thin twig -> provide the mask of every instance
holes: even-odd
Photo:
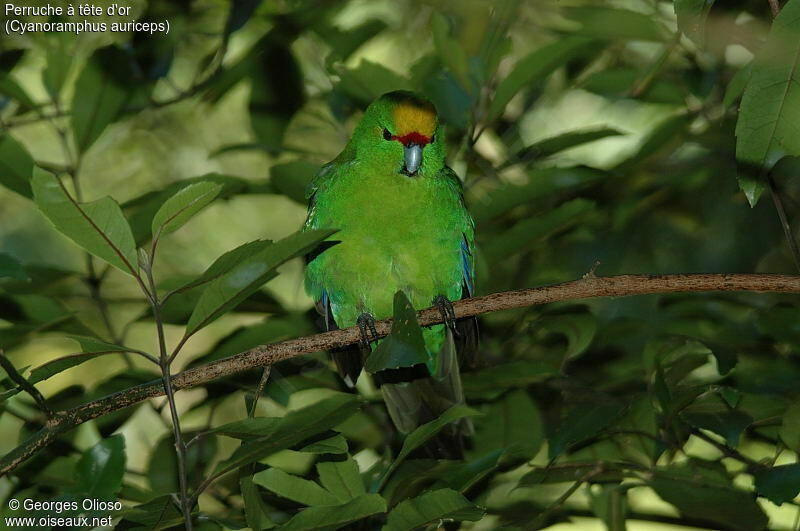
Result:
[[[783,231],[791,252],[796,268],[800,273],[800,250],[797,245],[796,240],[793,235],[791,227],[787,217],[783,203],[778,190],[777,185],[771,173],[768,173],[767,177],[768,187],[780,221]]]
[[[717,441],[700,430],[695,428],[691,430],[691,434],[713,446],[727,457],[738,461],[746,465],[749,473],[751,473],[765,468],[765,465],[742,454],[737,450]]]
[[[457,318],[469,317],[491,312],[564,301],[600,297],[616,297],[662,293],[730,291],[788,293],[800,293],[800,275],[740,274],[689,274],[685,275],[625,275],[609,277],[591,276],[574,281],[536,288],[502,292],[453,302]],[[177,390],[186,389],[250,369],[269,365],[304,354],[322,351],[357,343],[361,338],[358,326],[255,347],[247,351],[178,373],[171,378],[172,389]],[[132,387],[65,411],[56,412],[54,418],[41,430],[0,459],[0,477],[12,471],[42,448],[54,441],[57,436],[83,423],[164,394],[164,383],[159,380]],[[442,317],[437,307],[433,307],[417,312],[418,322],[424,326],[442,323]],[[391,328],[391,318],[376,322],[376,329],[380,337],[387,335]]]
[[[535,529],[539,529],[541,524],[544,524],[549,516],[560,508],[585,482],[598,475],[603,472],[602,463],[598,463],[596,467],[589,471],[576,481],[557,499],[541,512],[531,524],[531,528]]]
[[[157,332],[159,348],[159,363],[162,373],[162,380],[170,411],[177,460],[180,495],[178,505],[184,517],[184,522],[186,531],[192,531],[192,521],[191,514],[193,503],[190,504],[190,497],[188,491],[186,471],[186,446],[180,425],[180,419],[177,409],[170,371],[171,364],[167,349],[163,323],[161,316],[161,303],[158,299],[156,287],[152,272],[152,262],[148,262],[143,266],[152,294],[152,310]]]
[[[0,349],[0,364],[11,380],[32,397],[40,408],[50,419],[54,414],[47,404],[46,400],[36,387],[26,380],[16,369],[9,359],[5,355],[2,349]]]

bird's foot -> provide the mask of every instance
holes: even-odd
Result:
[[[439,295],[434,298],[433,303],[439,311],[443,319],[445,325],[455,334],[457,333],[456,328],[456,315],[451,301],[445,295]]]
[[[357,322],[361,335],[360,344],[363,349],[369,349],[372,342],[377,342],[380,338],[375,325],[376,322],[373,316],[369,313],[365,312],[358,317]]]

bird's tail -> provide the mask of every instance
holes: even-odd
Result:
[[[421,425],[434,420],[452,406],[465,403],[459,368],[459,353],[453,333],[449,328],[445,328],[446,336],[438,357],[434,375],[425,365],[416,366],[413,371],[406,371],[404,380],[399,379],[397,374],[383,374],[395,371],[384,371],[380,374],[381,388],[389,414],[398,430],[405,434],[409,433]],[[430,457],[441,459],[464,459],[464,437],[473,434],[473,428],[469,419],[462,419],[444,427],[441,431],[425,444],[423,451]]]

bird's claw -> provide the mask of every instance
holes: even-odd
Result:
[[[445,325],[455,334],[457,333],[456,328],[456,315],[451,301],[445,295],[439,295],[435,297],[433,302],[439,311]]]
[[[376,328],[374,317],[369,313],[365,312],[358,317],[357,322],[361,336],[360,343],[362,348],[369,349],[372,342],[377,342],[380,338]]]

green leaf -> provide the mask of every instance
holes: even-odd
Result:
[[[733,447],[737,446],[741,433],[754,421],[751,416],[741,411],[732,408],[714,393],[709,393],[699,397],[690,405],[681,411],[680,416],[687,422],[695,427],[709,430],[720,435],[725,438],[729,446]]]
[[[408,90],[412,88],[407,80],[395,72],[382,65],[363,59],[361,59],[356,68],[347,68],[343,65],[337,65],[335,69],[341,80],[336,88],[365,103],[371,102],[386,92],[401,89]]]
[[[531,384],[544,381],[559,373],[559,368],[550,363],[534,361],[528,361],[520,360],[475,371],[465,372],[462,376],[462,384],[465,392],[488,392],[496,390],[505,390],[517,387],[526,387]]]
[[[453,38],[450,34],[450,24],[446,17],[436,10],[431,17],[430,25],[436,51],[441,61],[453,75],[460,85],[469,92],[472,92],[475,84],[471,79],[469,73],[470,69],[466,52],[457,39]]]
[[[423,445],[447,425],[468,416],[473,416],[480,415],[480,412],[464,405],[454,405],[448,409],[437,418],[420,426],[406,436],[401,449],[394,461],[384,474],[381,480],[382,485],[394,471],[408,456],[413,450]]]
[[[394,369],[402,367],[408,367],[428,361],[428,355],[421,329],[417,321],[414,309],[404,292],[400,290],[394,295],[394,319],[391,332],[368,357],[363,368],[370,373],[374,373],[387,369]]]
[[[336,496],[316,483],[285,472],[276,468],[270,468],[253,475],[253,482],[280,496],[308,506],[317,506],[336,505],[342,502]]]
[[[437,523],[441,520],[474,521],[480,520],[484,514],[484,510],[474,505],[458,492],[450,489],[438,489],[421,495],[412,499],[405,500],[398,504],[388,515],[387,524],[383,527],[383,531],[400,531],[419,528],[428,524]]]
[[[197,182],[183,188],[165,202],[153,217],[151,228],[153,237],[173,232],[179,228],[202,209],[213,201],[222,189],[222,185],[211,182]]]
[[[627,486],[613,485],[601,485],[598,490],[589,490],[591,510],[598,518],[604,522],[608,531],[625,531],[626,527],[625,523],[627,508]]]
[[[299,450],[304,453],[321,454],[340,454],[347,453],[348,449],[348,444],[346,439],[342,435],[338,434],[332,437],[312,443]]]
[[[80,152],[85,152],[97,139],[107,126],[113,122],[121,115],[123,107],[129,96],[130,87],[126,85],[124,80],[113,75],[108,71],[128,63],[128,58],[124,51],[114,45],[98,50],[90,57],[76,81],[70,114],[76,145]]]
[[[683,142],[693,119],[689,114],[680,113],[665,119],[653,128],[642,141],[637,151],[629,157],[620,162],[616,167],[615,171],[631,171],[640,166],[647,161],[672,152]]]
[[[597,332],[597,320],[594,315],[588,312],[579,313],[557,314],[547,315],[536,322],[537,328],[550,333],[563,335],[567,340],[566,351],[564,355],[565,359],[572,359],[581,355],[591,344]]]
[[[682,32],[700,47],[703,47],[705,39],[705,25],[708,14],[715,0],[674,0],[674,9],[677,17],[678,29]]]
[[[561,421],[556,432],[551,437],[549,441],[549,459],[554,459],[563,453],[569,446],[586,440],[592,437],[615,422],[623,413],[623,405],[613,402],[596,401],[591,403],[577,405],[571,409]]]
[[[538,467],[527,473],[519,480],[518,487],[531,487],[542,484],[557,483],[573,483],[587,477],[594,483],[603,482],[620,482],[627,477],[638,477],[635,472],[639,468],[633,464],[629,466],[624,463],[604,462],[593,461],[589,462],[581,461],[556,464],[551,467]]]
[[[153,530],[162,530],[172,528],[183,523],[183,516],[170,495],[163,495],[147,502],[122,511],[123,519],[140,524],[146,529]]]
[[[524,219],[486,243],[483,247],[483,250],[488,262],[492,264],[517,254],[534,248],[550,235],[579,223],[583,217],[596,208],[595,203],[582,198],[578,198],[567,202],[541,215]]]
[[[565,133],[539,141],[518,151],[513,157],[523,163],[533,160],[541,159],[571,148],[577,146],[595,141],[607,137],[623,135],[624,133],[612,128],[597,128],[593,129],[578,130]]]
[[[282,531],[328,530],[338,529],[345,525],[378,513],[386,512],[386,502],[379,494],[366,494],[344,504],[336,506],[324,506],[310,507],[299,512],[286,523],[278,528]]]
[[[112,498],[120,489],[125,468],[125,442],[122,435],[114,435],[101,441],[91,448],[84,452],[76,467],[76,473],[77,485],[81,492],[94,497],[100,497],[104,499]]]
[[[72,62],[73,55],[70,50],[72,42],[71,36],[60,33],[50,33],[48,37],[46,48],[46,54],[45,67],[42,73],[42,80],[45,87],[50,96],[53,101],[58,101],[60,92],[69,73]]]
[[[119,206],[112,198],[106,197],[92,202],[80,204],[69,195],[59,179],[54,175],[36,167],[33,174],[33,189],[34,199],[38,207],[50,220],[56,228],[90,253],[105,260],[121,270],[134,276],[138,274],[138,263],[134,241],[130,227]]]
[[[25,148],[11,136],[6,133],[0,133],[0,184],[24,197],[31,198],[33,196],[30,182],[34,166],[34,161]]]
[[[321,462],[317,464],[317,469],[322,486],[324,487],[339,500],[339,503],[348,501],[367,493],[361,477],[357,463],[351,458],[344,461],[335,461]]]
[[[8,254],[0,252],[0,279],[5,278],[9,278],[21,280],[29,280],[29,277],[23,268],[21,263],[12,256]]]
[[[305,195],[308,185],[319,170],[320,166],[304,159],[300,159],[285,163],[273,165],[270,169],[270,182],[274,187],[278,193],[285,195],[294,201],[304,205],[307,203]]]
[[[791,501],[800,494],[800,462],[795,464],[783,465],[760,470],[754,473],[755,487],[758,493],[778,505],[782,505],[783,502]]]
[[[213,431],[222,435],[246,441],[270,436],[275,433],[284,418],[274,417],[255,417],[232,422],[215,428]]]
[[[656,18],[650,15],[630,10],[606,7],[582,6],[564,8],[564,14],[569,19],[577,22],[581,25],[573,30],[577,34],[599,39],[645,41],[663,41],[667,38],[664,29],[656,22]]]
[[[552,196],[581,189],[598,182],[609,177],[605,172],[585,167],[567,167],[563,168],[548,168],[536,169],[528,173],[528,182],[520,185],[509,183],[488,193],[485,200],[474,205],[471,210],[474,218],[478,224],[490,219],[506,214],[514,207]]]
[[[14,79],[9,73],[0,71],[0,94],[17,101],[23,109],[35,109],[39,107],[30,97],[27,93]]]
[[[123,347],[115,346],[110,345],[108,350],[100,350],[92,352],[83,352],[57,358],[39,366],[32,370],[28,380],[32,385],[47,379],[68,369],[74,367],[92,359],[108,354],[129,351]]]
[[[160,439],[151,453],[147,468],[146,476],[153,492],[160,494],[179,492],[179,483],[178,478],[179,468],[175,449],[174,436],[170,434]],[[201,436],[194,439],[194,443],[187,447],[185,457],[186,469],[190,475],[196,473],[199,477],[217,452],[217,441],[215,437]],[[183,435],[187,441],[194,438],[197,432],[185,431]]]
[[[176,292],[183,292],[207,283],[220,277],[225,274],[238,265],[260,253],[273,244],[271,240],[254,240],[225,253],[219,257],[197,278],[177,289]]]
[[[489,120],[493,120],[501,115],[509,102],[520,90],[546,78],[552,72],[575,58],[596,53],[602,49],[597,42],[587,38],[570,36],[544,46],[518,61],[514,66],[510,74],[499,83],[488,111]]]
[[[640,85],[645,74],[638,69],[630,67],[614,67],[598,71],[590,75],[580,83],[579,87],[610,99],[631,99],[636,88],[636,100],[644,102],[681,105],[685,103],[682,87],[669,80],[657,77],[642,90]]]
[[[723,99],[723,107],[727,109],[735,103],[742,95],[751,78],[753,71],[753,63],[752,61],[745,66],[741,68],[736,72],[727,85]]]
[[[208,173],[203,175],[170,183],[160,190],[148,192],[124,203],[121,207],[129,216],[132,229],[137,245],[141,246],[151,237],[152,223],[153,217],[163,204],[184,187],[194,183],[205,182],[212,182],[223,186],[218,198],[229,198],[239,194],[260,193],[270,193],[271,188],[262,181],[258,182],[249,181],[241,178],[215,173]]]
[[[475,422],[476,437],[473,443],[476,453],[488,453],[496,449],[503,449],[502,459],[516,458],[531,459],[538,453],[545,439],[544,421],[540,410],[524,389],[516,389],[504,395],[502,399],[490,404],[484,415]]]
[[[800,16],[800,0],[788,0],[774,21],[765,45],[755,56],[752,74],[743,95],[736,127],[736,154],[739,161],[751,167],[769,169],[784,155],[800,156],[800,138],[796,127],[800,120],[800,25],[796,24]],[[752,207],[756,205],[763,189],[763,183],[740,172],[740,185]]]
[[[800,402],[796,402],[788,407],[783,415],[782,422],[779,433],[781,439],[787,447],[796,452],[800,453]]]
[[[751,531],[765,529],[767,522],[767,517],[756,502],[752,492],[739,489],[733,486],[729,479],[716,472],[691,465],[674,466],[667,469],[658,469],[650,480],[650,485],[663,500],[673,505],[684,515],[719,525],[726,529],[741,531]]]
[[[189,319],[185,333],[187,337],[233,308],[242,301],[255,292],[269,279],[275,277],[277,267],[290,259],[307,253],[318,244],[336,232],[335,230],[314,231],[298,232],[265,248],[236,265],[227,273],[214,280],[206,287]]]
[[[257,437],[247,441],[235,450],[231,456],[217,465],[216,472],[229,471],[254,462],[332,428],[345,421],[361,407],[360,401],[353,395],[339,393],[304,408],[287,413],[285,417],[270,420],[267,426],[262,419],[255,418],[236,422],[216,428],[215,432],[235,436],[249,430],[247,439],[253,434]]]
[[[247,524],[250,528],[259,530],[270,529],[276,526],[269,516],[269,510],[263,501],[259,492],[253,481],[253,477],[248,475],[240,478],[240,489],[244,504],[245,516]]]

